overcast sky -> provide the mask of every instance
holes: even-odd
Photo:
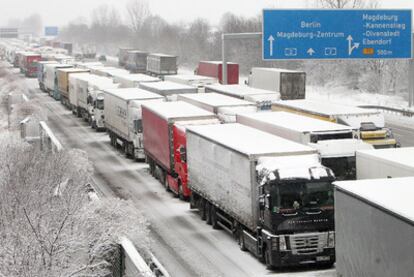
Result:
[[[311,0],[149,0],[150,5],[152,12],[159,15],[170,22],[185,21],[189,21],[195,18],[200,17],[208,19],[213,24],[217,24],[224,13],[229,12],[246,16],[253,16],[259,14],[263,8],[303,8],[312,7]],[[80,17],[88,18],[92,10],[96,7],[105,3],[117,7],[125,16],[125,7],[128,0],[0,0],[0,25],[7,23],[10,18],[20,18],[25,17],[33,13],[38,13],[43,16],[44,25],[63,25],[70,21]],[[414,0],[379,0],[380,4],[382,8],[405,8],[414,9]]]

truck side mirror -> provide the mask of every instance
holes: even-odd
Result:
[[[266,209],[270,209],[270,194],[266,194],[265,199],[265,207]]]
[[[186,155],[186,148],[182,146],[179,148],[179,152],[180,158],[181,160],[186,163],[187,162]]]
[[[259,206],[260,210],[264,210],[265,206],[265,195],[260,195],[259,198]]]

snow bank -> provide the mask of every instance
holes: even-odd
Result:
[[[320,100],[327,101],[334,103],[351,105],[355,106],[362,105],[379,105],[388,107],[392,107],[400,109],[405,109],[409,110],[407,100],[403,97],[399,95],[391,95],[375,94],[366,92],[359,90],[352,90],[348,88],[340,86],[336,87],[327,87],[311,86],[307,86],[307,99],[315,100],[320,101]],[[414,110],[412,107],[411,109],[413,112]]]

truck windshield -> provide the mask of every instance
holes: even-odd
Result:
[[[361,131],[376,131],[381,129],[382,128],[378,128],[373,122],[362,122],[361,125]]]
[[[104,108],[104,100],[102,99],[97,99],[96,102],[96,108],[100,110],[103,110]]]
[[[330,206],[334,204],[333,191],[333,187],[331,183],[327,182],[300,182],[294,183],[282,184],[275,188],[278,193],[272,197],[273,207],[273,212],[279,212],[282,210],[299,210],[303,209],[305,210],[315,208],[319,208],[323,206]]]
[[[338,181],[339,180],[355,180],[356,178],[356,160],[355,156],[351,156],[353,157],[344,157],[326,158],[322,158],[322,164],[327,167],[331,169],[334,173]]]

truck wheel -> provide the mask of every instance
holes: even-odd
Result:
[[[212,228],[216,230],[221,228],[220,227],[218,224],[217,213],[216,207],[213,204],[211,207],[211,220]]]
[[[245,251],[248,249],[246,249],[244,237],[243,233],[243,229],[241,227],[238,232],[238,244],[241,251]]]
[[[205,208],[206,219],[206,223],[209,225],[211,225],[211,205],[210,203],[206,201]]]
[[[271,270],[273,269],[273,267],[270,262],[270,254],[268,250],[266,249],[264,253],[264,260],[266,267],[266,269]]]
[[[195,198],[194,194],[193,192],[190,196],[189,205],[190,203],[190,209],[196,209],[197,207],[197,202]]]
[[[185,199],[183,191],[183,188],[180,181],[179,180],[178,187],[178,196],[180,200],[184,201]]]
[[[167,192],[171,190],[170,189],[167,176],[165,173],[163,179],[163,184]]]
[[[199,204],[199,213],[202,220],[206,220],[206,211],[205,206],[206,200],[202,199],[200,199]]]
[[[114,147],[116,147],[116,144],[114,135],[111,133],[109,133],[110,137],[111,145]]]

